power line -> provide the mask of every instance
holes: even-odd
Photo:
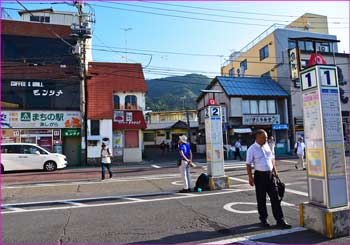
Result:
[[[133,7],[151,9],[155,10],[159,10],[173,12],[189,14],[193,14],[209,16],[227,18],[233,19],[250,20],[258,21],[275,22],[279,22],[290,23],[290,21],[286,20],[279,20],[267,19],[255,18],[245,17],[231,16],[219,14],[213,14],[201,12],[197,12],[180,10],[172,9],[160,8],[145,6],[143,6],[132,4],[123,3],[106,1],[108,3],[110,3],[116,5],[120,5]],[[348,22],[328,22],[328,24],[348,24]],[[294,23],[303,23],[305,22],[299,21],[291,21]],[[314,23],[312,24],[317,23],[323,24],[325,22],[312,22]]]
[[[179,70],[171,70],[173,71],[150,68],[148,68],[144,71],[150,74],[163,75],[182,76],[185,74],[181,74],[180,75]],[[119,69],[113,72],[109,72],[101,74],[102,75],[115,75],[120,77],[135,78],[141,78],[143,77],[135,76],[127,76],[119,74],[117,74],[121,72],[130,73],[134,73],[138,70],[134,69],[127,68],[125,69]],[[42,72],[37,72],[25,73],[26,75],[47,74],[52,74],[49,72],[44,71]],[[276,80],[281,79],[291,79],[290,77],[284,76],[273,76],[269,78],[271,78]],[[261,76],[254,75],[250,74],[245,74],[244,77],[251,78],[261,78]],[[5,78],[7,74],[7,73],[3,71],[3,79],[7,79]],[[183,72],[189,72],[191,71],[187,70]],[[194,73],[199,71],[192,71]],[[13,69],[17,71],[19,70],[15,69]],[[216,75],[218,76],[222,76],[222,75]],[[229,77],[227,76],[223,76],[224,77]],[[181,82],[183,81],[179,81],[177,82]],[[19,66],[15,67],[18,68],[18,67]]]
[[[171,6],[178,7],[194,9],[206,10],[216,12],[221,12],[234,13],[250,15],[277,17],[290,18],[297,18],[302,16],[290,15],[274,14],[257,12],[239,11],[225,9],[211,8],[195,6],[184,5],[165,2],[161,1],[162,2],[154,2],[150,1],[138,0],[140,2],[150,4],[154,4]],[[29,2],[25,4],[29,5],[48,4],[63,4],[67,3],[68,4],[67,2],[53,2],[47,1],[49,2]],[[346,17],[338,17],[327,16],[328,19],[339,19],[348,20],[348,18]],[[4,0],[3,2],[7,4],[16,4],[13,2]],[[100,0],[96,0],[96,2],[102,2],[100,3],[107,2],[108,1]],[[308,16],[308,18],[318,18],[320,17],[312,16]],[[110,0],[109,3],[111,3]]]
[[[267,25],[254,23],[250,23],[236,22],[219,20],[209,19],[199,18],[184,16],[167,14],[154,12],[145,11],[130,9],[121,8],[109,6],[100,5],[96,4],[89,4],[92,6],[103,8],[119,10],[124,11],[141,13],[146,14],[156,15],[170,17],[178,18],[183,19],[188,19],[202,21],[219,23],[232,24],[248,25],[253,26],[259,26],[268,27]],[[309,27],[309,29],[328,29],[326,26],[325,28],[319,27],[320,28],[313,27]],[[347,27],[334,27],[332,28],[342,29],[349,28]]]
[[[96,4],[90,4],[93,6],[103,8],[119,10],[124,11],[141,13],[146,14],[156,15],[170,17],[185,19],[196,20],[203,21],[220,23],[233,24],[239,24],[255,26],[260,26],[267,27],[266,25],[249,23],[235,22],[218,20],[208,19],[191,17],[175,15],[160,13],[145,11],[128,9],[115,7],[109,6],[100,5]]]
[[[226,55],[214,54],[196,53],[181,52],[177,52],[165,51],[154,50],[138,49],[128,48],[128,50],[132,50],[144,52],[148,52],[164,54],[182,55],[187,56],[196,56],[213,57],[223,57]],[[96,47],[104,47],[109,48],[118,49],[122,50],[124,48],[120,47],[106,46],[97,45],[93,45]]]
[[[118,69],[118,70],[101,74],[102,76],[107,75],[113,75],[124,78],[140,79],[144,79],[144,78],[138,75],[125,75],[117,74],[121,72],[131,73],[135,73],[136,69]],[[152,69],[145,69],[151,71],[145,71],[145,73],[156,75],[177,76],[182,76],[185,74],[179,74],[174,72],[164,71],[152,71]],[[183,85],[184,85],[184,81],[177,80],[166,78],[161,78],[162,82],[168,82],[177,83]],[[34,72],[32,73],[24,73],[27,75],[40,75],[51,74],[53,73],[47,72]],[[290,77],[274,76],[270,77],[268,77],[274,80],[283,79],[291,79]],[[262,78],[261,76],[245,74],[244,77],[251,78]],[[202,85],[207,85],[211,83],[200,83],[191,81],[191,84]],[[10,75],[5,72],[4,74],[3,72],[3,79],[6,80],[6,75]],[[160,80],[160,78],[156,78],[154,79],[146,79],[149,80]],[[349,93],[350,91],[344,89],[345,93]],[[235,88],[247,88],[245,87],[240,87],[235,86]],[[227,77],[229,76],[225,76],[219,75],[218,76],[223,77]],[[269,90],[270,92],[270,89],[261,89],[264,90]],[[213,78],[207,77],[211,80]]]
[[[199,9],[206,10],[223,12],[236,13],[243,14],[258,15],[269,16],[282,17],[297,18],[301,16],[285,15],[272,14],[264,13],[249,12],[243,11],[237,11],[224,9],[210,8],[194,6],[192,6],[177,4],[161,2],[154,2],[150,1],[138,0],[138,1],[150,4],[154,4],[171,6],[187,8],[195,9]],[[348,18],[344,17],[329,17],[327,18],[336,19],[344,19],[348,20]],[[320,18],[318,17],[313,17],[311,16],[307,18]]]

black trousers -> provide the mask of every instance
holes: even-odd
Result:
[[[240,154],[240,150],[238,149],[236,149],[234,153],[234,160],[236,160],[237,156],[241,159],[239,160],[242,160],[242,158]]]
[[[281,207],[281,203],[280,199],[278,195],[278,190],[275,182],[274,177],[271,171],[257,171],[257,169],[254,173],[254,181],[258,208],[259,218],[262,221],[266,221],[268,216],[266,204],[266,193],[269,195],[272,208],[273,215],[277,222],[281,221],[284,217],[283,212]]]

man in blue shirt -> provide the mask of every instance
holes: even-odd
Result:
[[[180,170],[181,176],[183,180],[184,184],[184,189],[179,192],[183,193],[190,192],[192,187],[192,182],[190,172],[190,167],[192,163],[192,153],[190,147],[190,146],[187,141],[187,136],[183,135],[179,137],[179,145],[178,149],[181,159],[181,164],[179,168]]]

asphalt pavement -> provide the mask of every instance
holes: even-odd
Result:
[[[151,166],[145,167],[114,168],[114,179],[103,181],[99,181],[99,168],[61,170],[56,173],[30,172],[4,174],[2,190],[2,243],[19,244],[30,244],[34,243],[47,244],[147,244],[182,243],[236,244],[259,243],[294,244],[349,243],[348,238],[328,239],[314,232],[299,226],[299,204],[308,200],[306,180],[306,171],[294,169],[295,159],[277,161],[281,179],[287,184],[286,195],[282,204],[286,219],[294,227],[289,230],[280,230],[275,227],[261,228],[258,223],[254,189],[247,184],[247,177],[243,162],[226,163],[226,175],[230,176],[231,189],[194,193],[177,193],[183,187],[177,167],[163,166],[156,168]],[[192,170],[193,182],[200,173],[205,172],[203,166]],[[268,207],[270,223],[274,223],[270,208]],[[49,181],[53,174],[55,180]],[[47,179],[40,179],[43,174]],[[22,177],[26,180],[21,182]]]

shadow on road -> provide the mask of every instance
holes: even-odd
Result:
[[[136,242],[130,244],[176,244],[183,243],[187,244],[194,243],[200,243],[197,241],[214,240],[223,240],[232,238],[237,237],[241,237],[248,233],[255,232],[260,232],[257,234],[266,233],[279,230],[273,228],[274,226],[270,228],[261,228],[258,223],[249,225],[240,226],[228,229],[220,229],[213,231],[204,231],[192,232],[168,236],[157,240],[152,240]],[[332,241],[321,235],[313,231],[301,231],[287,234],[283,235],[278,235],[252,240],[257,243],[267,244],[314,244],[327,243]],[[247,244],[247,241],[242,241],[241,240],[242,244]],[[232,243],[233,244],[240,244],[240,242]]]
[[[194,244],[194,243],[198,244],[198,241],[213,239],[218,239],[222,240],[224,239],[228,239],[235,235],[242,236],[247,233],[261,231],[272,231],[269,229],[263,228],[259,226],[259,222],[251,225],[240,226],[228,229],[215,229],[215,231],[203,231],[184,233],[169,236],[156,240],[141,241],[129,244],[174,244],[185,243],[190,244],[190,243]]]

